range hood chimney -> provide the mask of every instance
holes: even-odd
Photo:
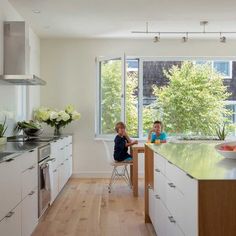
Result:
[[[15,85],[45,85],[46,82],[30,72],[30,57],[29,34],[29,28],[27,27],[25,22],[19,21],[12,21],[8,22],[4,22],[4,69],[3,74],[0,78],[2,81]]]

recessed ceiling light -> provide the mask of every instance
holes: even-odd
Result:
[[[35,9],[31,11],[36,14],[40,14],[42,12],[38,9]]]

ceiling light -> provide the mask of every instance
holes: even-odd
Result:
[[[159,35],[154,37],[153,42],[156,43],[160,42],[160,32]]]
[[[182,42],[184,43],[188,41],[188,33],[185,34],[187,35],[182,37]]]
[[[226,37],[221,35],[221,32],[220,35],[220,42],[222,43],[226,43]]]
[[[40,14],[42,12],[38,9],[35,9],[31,11],[36,14]]]

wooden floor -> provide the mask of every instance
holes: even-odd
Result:
[[[52,206],[48,211],[35,230],[33,236],[122,236],[149,236],[156,235],[151,224],[144,224],[144,216],[143,181],[140,181],[140,197],[136,198],[133,197],[132,192],[123,181],[117,182],[111,194],[108,193],[107,189],[108,179],[70,179],[65,187]]]

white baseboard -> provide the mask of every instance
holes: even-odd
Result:
[[[110,178],[111,176],[111,171],[105,172],[106,171],[102,172],[101,170],[101,172],[85,171],[81,171],[79,172],[75,172],[72,174],[72,178]],[[142,172],[139,173],[139,178],[143,178],[144,177],[144,173]]]

